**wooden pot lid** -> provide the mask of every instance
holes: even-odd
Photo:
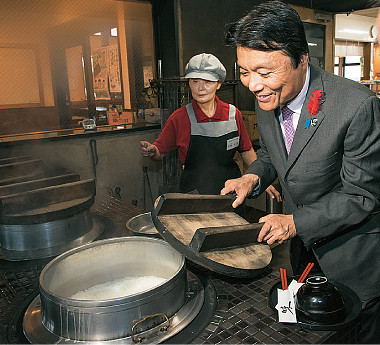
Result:
[[[96,188],[95,179],[79,180],[79,175],[75,174],[69,174],[46,178],[2,186],[0,186],[0,224],[11,225],[18,225],[39,224],[72,217],[72,216],[90,208],[95,200],[95,194]]]
[[[250,223],[234,212],[231,196],[182,194],[178,193],[162,194],[157,200],[152,215],[153,222],[163,238],[178,251],[190,260],[215,272],[230,276],[242,278],[250,278],[258,276],[269,264],[272,258],[270,246],[265,243],[257,243],[257,236],[262,226],[258,223]]]

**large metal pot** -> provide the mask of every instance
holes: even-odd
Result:
[[[41,316],[43,325],[51,332],[61,337],[77,340],[88,341],[104,341],[126,337],[153,327],[165,320],[164,314],[168,318],[178,311],[185,302],[186,282],[186,271],[184,257],[163,240],[144,237],[124,237],[98,241],[69,251],[52,260],[42,271],[40,277]],[[143,277],[152,276],[165,278],[164,282],[153,288],[133,295],[125,296],[121,295],[112,299],[98,300],[79,300],[71,297],[78,292],[85,290],[95,285],[102,284],[127,277]],[[145,317],[149,317],[145,321],[141,322]],[[150,317],[157,314],[160,316]]]
[[[11,261],[39,259],[56,255],[91,241],[100,235],[103,230],[103,225],[93,218],[89,209],[67,218],[58,219],[48,222],[36,224],[0,224],[0,248],[1,252],[0,257]]]
[[[29,260],[55,256],[86,243],[93,241],[103,232],[104,227],[102,223],[93,218],[90,209],[95,200],[95,180],[91,179],[80,181],[78,173],[61,175],[38,179],[34,179],[12,184],[0,185],[0,258],[12,261]],[[0,166],[1,172],[6,166],[9,174],[13,170],[7,165]],[[15,162],[14,166],[23,165]]]

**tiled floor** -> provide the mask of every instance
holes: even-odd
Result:
[[[297,324],[281,324],[277,322],[277,314],[268,306],[268,293],[273,285],[279,280],[279,274],[275,271],[274,273],[265,275],[258,279],[249,280],[229,279],[211,275],[210,278],[216,289],[218,298],[218,306],[216,311],[209,324],[193,343],[199,344],[299,344],[332,343],[334,338],[339,343],[355,343],[356,330],[340,330],[339,332],[317,331],[305,329]]]

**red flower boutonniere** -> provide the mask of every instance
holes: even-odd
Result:
[[[319,110],[320,108],[321,103],[320,102],[322,95],[322,90],[320,89],[315,89],[317,90],[313,91],[311,96],[310,97],[308,105],[308,110],[311,116],[315,115]]]

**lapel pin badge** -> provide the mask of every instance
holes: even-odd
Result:
[[[309,99],[308,104],[308,110],[311,117],[312,117],[317,114],[320,109],[321,104],[324,100],[325,96],[322,90],[323,89],[317,89],[312,92],[312,94]],[[318,119],[314,118],[310,119],[306,120],[305,127],[305,129],[309,129],[310,125],[315,127],[318,123]]]

